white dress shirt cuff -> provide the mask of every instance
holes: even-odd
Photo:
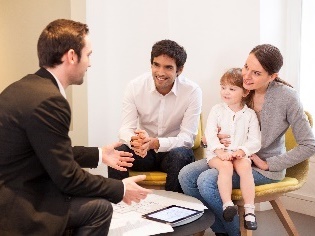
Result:
[[[168,139],[169,138],[158,138],[160,147],[158,148],[160,149],[155,150],[157,149],[154,149],[156,153],[157,152],[165,152],[169,151],[170,143]]]
[[[99,152],[99,158],[98,165],[99,167],[102,162],[102,148],[98,148]]]
[[[98,148],[99,152],[99,160],[98,165],[99,167],[102,162],[102,148]],[[125,195],[126,190],[125,185],[123,181],[124,191],[123,198]]]

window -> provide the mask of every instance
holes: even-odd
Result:
[[[315,29],[314,25],[315,19],[315,1],[311,0],[302,0],[302,14],[301,37],[301,44],[300,79],[300,97],[303,104],[305,110],[309,111],[312,115],[313,119],[315,119],[315,65]],[[315,127],[313,127],[313,131],[315,131]]]

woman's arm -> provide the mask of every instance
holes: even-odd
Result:
[[[282,123],[278,122],[277,124],[272,123],[272,119],[269,125],[264,128],[273,129],[277,128],[279,129],[287,127],[287,122],[291,126],[295,139],[297,143],[297,146],[291,150],[280,155],[269,157],[271,158],[266,159],[270,171],[280,171],[295,165],[310,157],[315,154],[315,139],[308,120],[305,115],[302,104],[300,102],[298,95],[296,91],[291,89],[282,89],[280,92],[284,93],[281,96],[285,98],[285,104],[281,106],[281,109],[285,109],[285,111],[274,115],[279,116],[284,116],[283,119],[277,119],[284,121]],[[270,106],[280,106],[276,103],[281,99],[274,99],[271,95],[268,102]],[[279,96],[279,91],[276,90],[277,94],[273,96]],[[266,131],[264,135],[269,135]],[[283,135],[286,130],[285,128]],[[281,101],[283,102],[283,98]]]

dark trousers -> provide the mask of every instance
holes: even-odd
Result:
[[[100,198],[87,198],[73,197],[70,201],[70,213],[69,218],[67,224],[66,231],[70,232],[71,235],[80,236],[92,235],[95,236],[103,236],[108,235],[108,233],[112,216],[113,210],[112,206],[110,202],[104,199]]]
[[[129,152],[133,153],[133,156],[135,159],[131,168],[131,170],[138,171],[161,171],[167,173],[166,183],[165,190],[170,191],[178,192],[182,193],[183,192],[179,183],[178,178],[179,171],[185,166],[193,162],[194,160],[194,155],[192,149],[181,147],[175,148],[168,152],[163,152],[157,153],[153,150],[148,151],[147,155],[143,158],[137,155],[126,145],[121,145],[117,150]],[[123,179],[129,177],[128,171],[119,171],[108,166],[108,177],[116,179]]]

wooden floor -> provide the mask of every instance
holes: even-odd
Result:
[[[253,236],[285,236],[289,235],[286,232],[277,216],[273,210],[269,210],[265,211],[258,211],[256,212],[258,227],[257,231],[253,231]],[[289,215],[297,228],[300,236],[315,236],[315,217],[313,217],[289,211]],[[214,236],[215,234],[209,229],[205,232],[204,236]]]

